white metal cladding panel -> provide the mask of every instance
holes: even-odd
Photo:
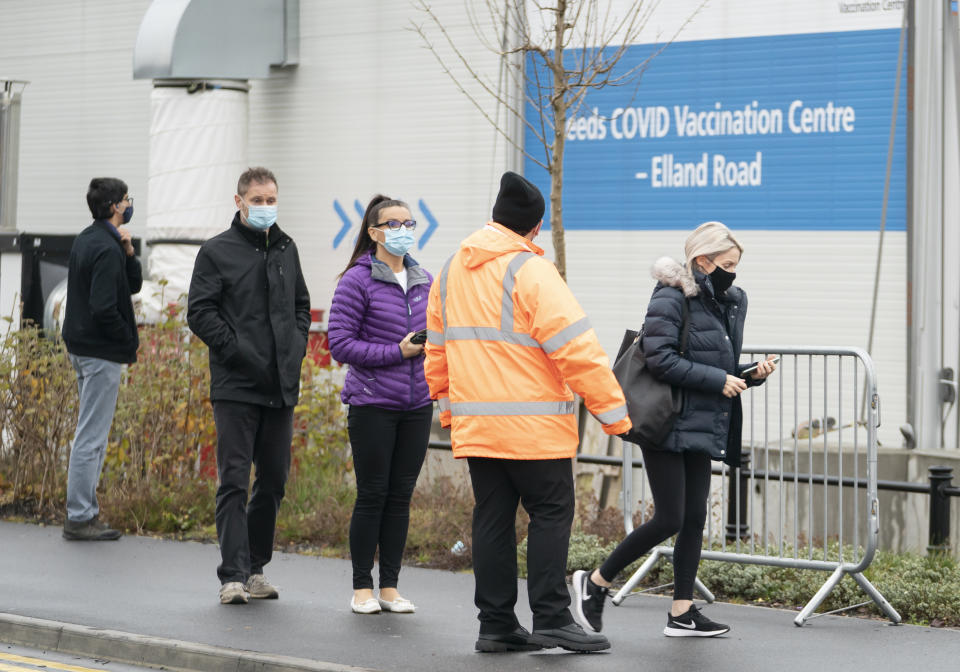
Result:
[[[425,268],[436,273],[461,239],[487,221],[503,163],[502,140],[495,144],[495,131],[456,87],[415,32],[409,30],[410,20],[427,21],[411,9],[410,3],[387,0],[350,3],[326,0],[301,2],[300,64],[297,68],[277,73],[271,80],[253,82],[251,94],[249,162],[266,164],[276,172],[280,186],[280,223],[296,237],[315,308],[328,308],[336,278],[348,259],[360,221],[354,202],[363,206],[378,191],[408,201],[419,224],[417,238],[425,235],[429,221],[418,203],[422,200],[440,224],[423,247],[411,252]],[[473,66],[496,77],[498,60],[476,41],[460,0],[431,3]],[[333,206],[336,200],[352,225],[334,249],[334,242],[345,225]],[[483,104],[493,109],[490,98],[465,81]],[[438,31],[430,29],[432,40],[443,41]]]
[[[0,10],[0,76],[30,80],[22,98],[18,216],[18,229],[29,232],[76,232],[91,220],[84,196],[90,179],[95,176],[115,176],[124,179],[137,199],[136,211],[145,213],[149,117],[149,81],[133,81],[131,67],[133,42],[149,0],[43,0],[3,0]],[[145,219],[137,214],[130,225],[135,235],[143,235]]]
[[[797,2],[782,0],[664,0],[656,4],[646,1],[645,6],[652,9],[638,42],[668,41],[675,36],[677,41],[858,30],[868,30],[900,27],[905,0],[804,0]],[[623,17],[634,0],[611,0],[603,6],[609,9],[611,17]],[[539,21],[531,21],[532,26],[537,26]]]
[[[748,293],[749,304],[745,335],[746,344],[838,345],[866,347],[868,334],[878,237],[876,233],[853,232],[753,231],[734,232],[746,249],[735,282]],[[625,328],[639,329],[655,282],[649,273],[655,259],[667,255],[681,260],[687,231],[607,232],[567,231],[568,279],[610,357],[615,355]],[[897,427],[906,420],[905,380],[906,374],[906,233],[893,231],[886,236],[882,260],[876,328],[873,351],[882,403],[881,440],[886,447],[901,445]]]

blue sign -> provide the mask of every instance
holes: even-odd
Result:
[[[574,230],[690,230],[703,221],[720,220],[735,230],[879,230],[897,65],[899,30],[891,29],[677,42],[652,59],[638,87],[610,87],[591,91],[567,126],[564,168],[564,228]],[[906,230],[906,71],[903,67],[887,217],[888,230]],[[643,63],[658,45],[636,45],[629,48],[613,75]],[[551,185],[547,172],[527,157],[524,172],[548,197]],[[528,127],[524,147],[536,156],[539,141]],[[537,110],[527,103],[527,121],[539,125]]]

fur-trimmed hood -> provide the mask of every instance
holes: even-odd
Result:
[[[651,276],[656,280],[668,286],[680,288],[687,297],[696,296],[699,292],[699,287],[691,271],[675,259],[666,256],[658,259],[651,268]]]

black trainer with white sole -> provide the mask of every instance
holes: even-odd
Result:
[[[702,614],[698,608],[692,605],[686,613],[676,618],[668,613],[668,621],[663,633],[670,637],[714,637],[727,633],[731,629],[727,625],[714,622]]]
[[[602,614],[606,597],[609,593],[609,589],[594,584],[590,578],[590,572],[578,570],[573,574],[572,582],[574,593],[575,608],[574,612],[578,621],[585,630],[599,633],[602,629]]]

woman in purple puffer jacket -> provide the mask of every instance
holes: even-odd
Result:
[[[412,233],[416,226],[407,204],[378,194],[368,203],[354,251],[335,291],[328,324],[329,347],[333,358],[350,366],[340,398],[349,405],[348,426],[357,483],[357,496],[349,531],[354,593],[350,607],[355,613],[368,614],[383,611],[412,613],[416,607],[397,592],[398,578],[408,530],[410,500],[425,456],[431,427],[433,409],[424,375],[422,339],[412,337],[426,326],[426,308],[432,277],[407,254],[414,241]],[[374,555],[379,546],[379,596],[374,598],[372,574]]]

